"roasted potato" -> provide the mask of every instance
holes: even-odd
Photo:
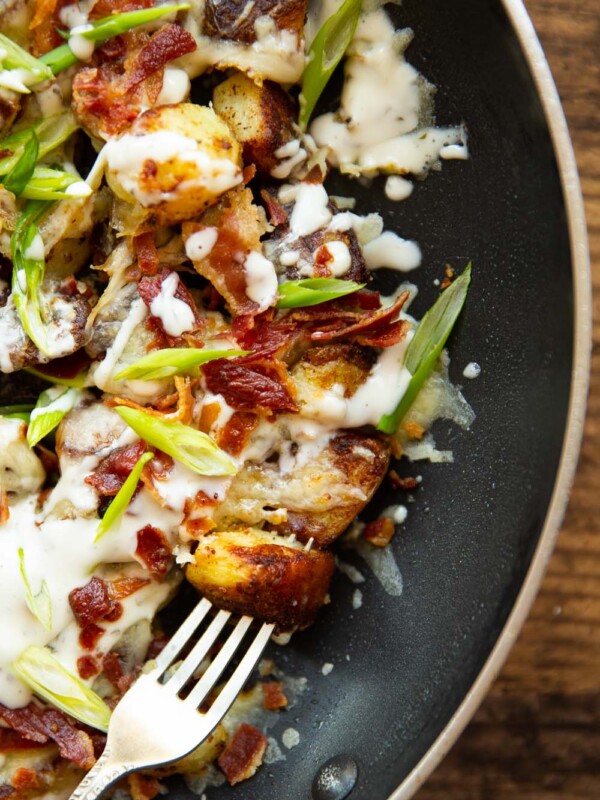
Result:
[[[269,176],[279,162],[275,155],[275,151],[295,138],[293,124],[297,118],[298,112],[293,100],[278,84],[267,81],[259,85],[243,73],[237,73],[217,86],[213,94],[213,103],[215,110],[227,123],[243,149],[243,161],[255,165],[259,173]]]
[[[301,545],[272,533],[250,528],[240,530],[212,533],[202,537],[194,554],[195,562],[186,568],[186,577],[198,591],[218,607],[276,623],[278,630],[288,631],[309,626],[325,599],[334,568],[334,560],[331,554],[317,550],[305,551]]]
[[[105,148],[107,161],[106,178],[110,187],[122,202],[133,207],[133,213],[142,210],[146,214],[138,215],[140,219],[151,217],[161,224],[172,224],[195,216],[217,200],[221,195],[242,181],[240,147],[226,124],[211,108],[182,103],[177,105],[165,105],[147,111],[135,120],[124,136],[108,142]],[[125,217],[124,209],[116,209],[117,216]]]

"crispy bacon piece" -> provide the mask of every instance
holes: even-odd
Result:
[[[248,443],[250,436],[257,426],[259,421],[257,415],[249,412],[238,411],[233,414],[224,427],[218,434],[217,443],[224,450],[234,456],[239,456]]]
[[[152,302],[160,293],[162,284],[167,277],[172,274],[172,270],[163,267],[157,274],[144,276],[141,280],[138,287],[139,293],[149,310],[150,310]],[[174,297],[187,304],[191,309],[194,316],[195,326],[194,330],[202,329],[203,324],[198,312],[194,299],[182,280],[179,280],[174,295]],[[179,337],[171,337],[164,330],[161,320],[157,318],[151,317],[150,319],[157,325],[170,344],[179,341]]]
[[[395,526],[393,520],[389,518],[382,518],[370,522],[366,524],[362,534],[363,538],[376,547],[385,547],[388,545],[395,533]]]
[[[104,138],[116,135],[138,116],[143,105],[154,104],[161,90],[165,64],[194,50],[196,46],[194,38],[175,23],[164,26],[150,37],[139,31],[130,32],[107,43],[96,51],[92,66],[80,68],[73,79],[73,109],[80,122],[93,135]]]
[[[164,576],[170,567],[172,559],[172,552],[168,542],[163,532],[151,525],[147,525],[137,533],[137,545],[135,554],[152,574],[160,576]]]
[[[31,703],[27,706],[19,709],[10,709],[0,704],[0,718],[8,725],[26,739],[39,744],[44,744],[51,740],[55,741],[58,746],[60,755],[76,764],[84,769],[89,770],[95,761],[93,743],[91,738],[85,731],[78,729],[64,713],[54,708],[41,707]]]
[[[388,478],[393,487],[397,489],[409,491],[417,489],[419,485],[419,481],[414,477],[401,477],[395,470],[391,470],[388,474]]]
[[[26,750],[38,747],[38,743],[26,738],[12,728],[0,727],[0,753],[15,750]],[[2,796],[0,792],[0,799]]]
[[[260,194],[269,215],[269,222],[276,227],[287,223],[288,215],[285,209],[274,194],[272,194],[268,189],[264,188],[260,190]]]
[[[29,26],[31,35],[33,54],[38,57],[63,43],[58,31],[65,26],[61,24],[59,15],[62,8],[69,4],[72,0],[35,0],[35,12]]]
[[[10,510],[8,502],[8,495],[4,488],[0,487],[0,525],[4,524],[9,520],[10,516]]]
[[[125,577],[108,582],[108,592],[110,597],[114,600],[120,600],[125,598],[138,591],[150,583],[150,579],[135,577]]]
[[[151,276],[157,273],[159,266],[158,252],[155,241],[153,232],[149,231],[138,235],[133,238],[133,245],[136,256],[139,269],[142,274]]]
[[[343,337],[349,337],[359,333],[361,339],[360,344],[370,344],[365,340],[372,336],[381,336],[389,327],[397,322],[396,318],[409,297],[410,292],[406,291],[399,296],[391,306],[375,310],[371,313],[357,315],[357,320],[345,326],[341,326],[334,320],[329,326],[325,323],[320,330],[314,330],[311,334],[311,340],[321,342]]]
[[[11,778],[12,786],[19,792],[26,792],[35,789],[39,787],[39,781],[37,773],[35,770],[23,767],[19,767],[13,774]]]
[[[153,800],[161,791],[161,785],[157,779],[151,776],[147,776],[140,773],[135,773],[128,776],[129,789],[132,800]]]
[[[97,623],[103,619],[111,612],[114,601],[111,600],[106,582],[94,576],[85,586],[74,589],[69,593],[69,603],[78,623],[82,628],[88,625]]]
[[[82,656],[77,659],[77,669],[80,676],[83,680],[87,680],[100,672],[100,668],[96,660],[90,656]]]
[[[243,722],[236,730],[218,759],[218,764],[231,786],[253,776],[261,763],[267,746],[267,740],[263,733],[255,727]]]
[[[298,408],[294,399],[293,388],[284,364],[274,359],[270,361],[266,359],[249,363],[238,358],[221,362],[210,362],[204,365],[203,369],[208,389],[215,394],[221,394],[227,403],[237,410],[255,411],[259,410],[267,414],[276,413],[297,412]]]
[[[284,692],[282,683],[278,681],[268,681],[260,684],[263,692],[263,707],[268,710],[276,710],[287,707],[288,703],[288,699]]]
[[[177,24],[168,24],[162,28],[144,45],[136,56],[133,70],[126,77],[127,92],[137,86],[151,75],[164,68],[167,63],[182,56],[194,51],[197,47],[195,39],[186,31]]]
[[[85,478],[85,482],[94,488],[100,494],[104,496],[115,496],[122,486],[146,448],[145,442],[138,441],[132,444],[122,447],[115,450],[102,460],[93,473]]]
[[[89,19],[96,20],[108,16],[116,12],[121,13],[149,8],[154,5],[154,0],[97,0],[92,9],[89,15]]]
[[[79,638],[79,642],[84,649],[93,650],[101,637],[105,631],[105,629],[95,624],[90,624],[82,628]]]
[[[271,355],[275,354],[284,359],[289,351],[308,336],[301,326],[291,315],[275,320],[273,310],[268,310],[255,317],[253,326],[239,331],[235,330],[238,317],[234,318],[234,332],[241,348],[251,351],[255,354]]]

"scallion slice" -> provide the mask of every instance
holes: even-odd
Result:
[[[47,648],[35,645],[31,645],[22,652],[13,664],[14,670],[20,679],[29,686],[33,692],[54,706],[82,722],[106,733],[110,721],[111,711],[104,701],[78,678],[66,669]]]
[[[237,467],[230,457],[205,433],[178,422],[160,419],[144,412],[124,406],[118,406],[114,409],[130,427],[144,440],[152,446],[158,448],[200,475],[215,476],[235,475],[237,471]]]
[[[327,19],[318,32],[309,50],[307,64],[304,71],[302,82],[302,88],[299,100],[300,104],[299,124],[301,128],[305,130],[317,102],[335,69],[352,41],[361,12],[361,0],[345,0],[334,14]]]
[[[46,581],[42,581],[39,592],[34,594],[27,575],[25,565],[25,557],[23,548],[19,548],[18,551],[20,574],[25,587],[26,602],[30,611],[45,629],[50,632],[52,629],[52,614],[50,593]]]
[[[27,435],[28,444],[32,447],[57,427],[66,414],[75,407],[81,398],[81,391],[75,388],[65,388],[58,386],[44,391],[40,394],[36,406],[31,414]]]
[[[293,308],[317,305],[355,292],[366,286],[357,282],[330,278],[310,278],[299,280],[288,281],[279,285],[278,289],[279,297],[277,308]]]
[[[94,541],[96,542],[106,534],[110,528],[114,526],[126,510],[134,494],[141,476],[142,471],[144,467],[154,456],[154,452],[145,452],[138,460],[129,475],[108,507],[97,528],[97,533]]]
[[[198,366],[213,360],[236,357],[246,355],[249,351],[235,350],[210,350],[187,348],[167,348],[153,351],[122,370],[115,376],[115,380],[129,380],[133,379],[148,380],[159,380],[183,373],[198,374]]]
[[[5,188],[17,196],[21,195],[33,175],[37,162],[39,151],[39,142],[36,133],[32,130],[28,139],[24,144],[20,157],[14,166],[2,181]]]
[[[13,264],[12,283],[12,293],[15,305],[25,331],[40,351],[48,356],[45,324],[42,322],[40,290],[45,271],[45,257],[39,258],[38,248],[34,246],[39,235],[37,223],[47,212],[53,204],[52,202],[34,200],[27,202],[11,237],[11,252]]]
[[[423,384],[436,365],[448,337],[464,305],[471,279],[471,264],[469,264],[462,273],[442,294],[421,320],[407,349],[404,365],[412,376],[406,391],[395,410],[391,414],[383,416],[377,427],[380,431],[390,434],[394,433],[402,419],[414,401]]]

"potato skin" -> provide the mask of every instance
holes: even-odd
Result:
[[[166,194],[171,196],[156,203],[140,203],[124,185],[124,178],[130,178],[132,174],[111,167],[110,156],[106,176],[109,186],[120,200],[137,210],[140,221],[151,216],[161,225],[173,224],[194,217],[218,199],[224,191],[216,191],[197,164],[192,161],[176,157],[163,161],[146,160],[136,179],[139,193],[147,196]],[[129,134],[137,136],[167,132],[195,140],[198,152],[217,164],[230,162],[235,168],[237,183],[241,181],[241,154],[239,145],[228,126],[211,108],[184,103],[174,105],[167,105],[148,110],[135,120],[125,135]],[[117,212],[118,216],[126,216],[126,210],[121,208]],[[109,143],[110,148],[118,145],[118,141]]]
[[[250,528],[233,531],[211,533],[201,539],[194,554],[195,563],[187,566],[186,577],[199,592],[220,608],[276,623],[278,631],[288,631],[306,627],[311,624],[324,601],[334,569],[334,559],[330,553],[314,550],[307,552],[298,544],[287,542],[275,534]]]
[[[213,95],[213,103],[215,110],[227,123],[238,141],[243,145],[243,162],[254,164],[260,174],[268,176],[279,162],[273,153],[280,147],[295,138],[293,124],[297,118],[298,112],[294,101],[279,85],[270,81],[264,81],[260,86],[243,73],[236,73],[215,88]]]

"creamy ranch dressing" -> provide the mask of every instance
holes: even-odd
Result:
[[[182,102],[188,97],[191,84],[188,74],[184,70],[174,67],[167,66],[164,71],[162,87],[157,99],[156,105],[171,104],[176,104]]]
[[[267,309],[275,302],[278,292],[278,278],[273,263],[258,252],[250,252],[244,262],[244,269],[246,281],[246,295],[259,306],[260,311]]]
[[[194,312],[188,304],[175,296],[180,280],[176,272],[172,272],[162,283],[159,294],[151,301],[150,311],[153,316],[160,319],[166,334],[175,337],[181,336],[184,332],[191,330],[195,324]]]
[[[344,172],[375,174],[381,170],[401,175],[406,173],[419,174],[430,168],[439,158],[444,148],[460,145],[466,155],[465,133],[462,128],[431,128],[422,122],[427,117],[426,98],[432,89],[404,57],[404,51],[412,39],[410,30],[396,31],[383,9],[376,8],[361,15],[345,66],[345,78],[340,107],[337,112],[323,115],[313,122],[310,131],[317,145],[329,148],[329,160]],[[453,151],[444,150],[451,157]],[[390,192],[398,193],[398,186]]]
[[[191,261],[200,261],[208,256],[211,252],[218,239],[218,229],[213,227],[207,227],[190,235],[185,242],[185,248],[186,254]]]

